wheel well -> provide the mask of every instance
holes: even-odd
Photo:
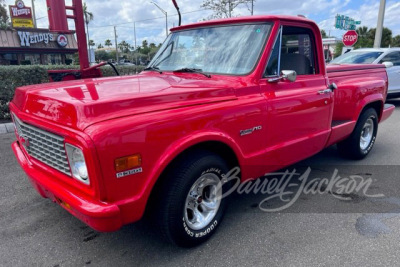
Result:
[[[216,141],[209,141],[200,143],[188,148],[182,152],[171,161],[158,178],[155,184],[152,189],[146,205],[146,214],[151,215],[152,211],[152,207],[156,205],[157,198],[160,192],[164,186],[164,179],[165,175],[170,169],[175,167],[182,160],[190,156],[190,154],[195,153],[198,151],[208,151],[216,154],[223,158],[227,163],[230,169],[234,167],[239,166],[239,162],[233,149],[224,143]]]
[[[377,120],[379,121],[381,117],[383,107],[383,103],[380,101],[374,101],[376,102],[372,102],[366,105],[361,112],[359,116],[361,116],[362,113],[366,110],[370,108],[374,108],[377,113],[379,119]]]

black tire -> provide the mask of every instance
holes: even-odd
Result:
[[[352,133],[348,138],[338,144],[338,149],[340,154],[344,157],[358,160],[366,157],[370,152],[376,140],[377,133],[378,129],[378,118],[377,113],[374,108],[369,108],[363,112],[360,116]],[[361,139],[363,135],[364,137],[367,121],[369,124],[372,120],[373,124],[372,129],[373,130],[370,142],[364,142],[364,145],[361,144]]]
[[[221,181],[224,175],[229,171],[228,164],[218,155],[205,151],[197,151],[188,155],[174,164],[169,170],[164,177],[157,203],[155,203],[156,213],[155,211],[156,218],[156,222],[163,236],[170,242],[183,247],[192,247],[202,243],[212,236],[221,222],[227,206],[228,198],[222,198],[219,203],[219,207],[212,218],[210,222],[200,229],[193,229],[189,224],[188,218],[190,209],[187,208],[187,201],[190,199],[189,192],[193,192],[192,188],[201,177],[212,177]],[[200,207],[202,202],[207,203],[206,196],[198,196],[199,201],[194,201]],[[228,190],[230,183],[227,183],[222,186],[221,194]],[[202,188],[205,193],[207,186]]]

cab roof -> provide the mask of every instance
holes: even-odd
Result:
[[[222,25],[231,24],[235,24],[251,22],[257,22],[276,21],[280,21],[303,22],[316,26],[315,22],[311,20],[304,17],[298,16],[276,15],[263,15],[259,16],[247,16],[231,18],[205,21],[194,23],[184,25],[172,28],[171,32],[195,28],[210,26]]]

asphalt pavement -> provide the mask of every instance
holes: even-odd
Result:
[[[28,179],[16,161],[10,146],[15,139],[14,134],[0,134],[0,266],[228,266],[400,266],[400,158],[398,152],[400,148],[400,100],[390,102],[397,105],[394,115],[380,126],[377,140],[371,153],[366,159],[359,161],[351,161],[340,157],[334,146],[288,169],[301,169],[310,166],[313,170],[312,177],[330,177],[335,168],[345,176],[358,175],[371,181],[367,193],[374,196],[381,195],[377,198],[369,197],[363,192],[339,192],[323,194],[304,194],[299,197],[292,207],[278,212],[266,212],[259,209],[259,204],[266,196],[261,193],[255,194],[236,194],[232,200],[224,220],[216,233],[207,243],[193,249],[183,249],[163,242],[156,231],[145,221],[126,226],[117,232],[109,233],[100,233],[93,230],[51,201],[40,197],[32,187]],[[270,202],[272,206],[278,207],[282,204],[275,198]]]

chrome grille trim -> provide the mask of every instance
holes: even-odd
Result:
[[[71,176],[71,173],[69,165],[64,146],[64,138],[60,136],[46,131],[39,128],[23,122],[14,114],[12,114],[15,126],[19,135],[19,139],[24,138],[29,145],[22,144],[29,155],[47,165],[67,175]]]

